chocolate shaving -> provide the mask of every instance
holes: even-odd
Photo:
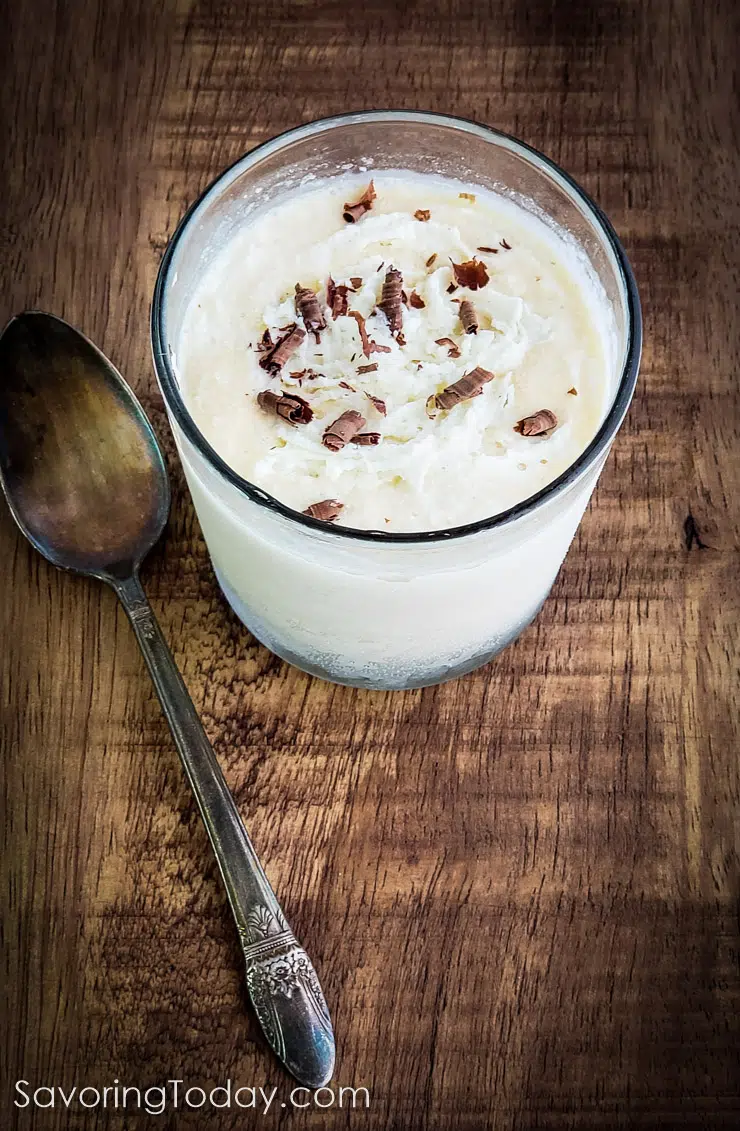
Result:
[[[292,324],[285,333],[259,361],[260,366],[275,376],[298,348],[306,337],[305,331],[299,328],[296,324]]]
[[[325,447],[332,451],[339,451],[361,431],[366,422],[364,417],[355,410],[347,410],[331,424],[327,428],[323,434],[322,441]]]
[[[309,373],[309,370],[304,368],[303,370],[299,371],[291,371],[289,374],[290,378],[300,381],[301,379]]]
[[[348,306],[348,296],[349,288],[344,284],[337,285],[334,281],[330,276],[327,282],[327,303],[331,309],[334,321],[339,317],[347,314]]]
[[[341,316],[346,315],[348,308],[348,288],[344,285],[340,285],[336,287],[332,307],[332,316],[334,320]]]
[[[473,303],[468,299],[464,299],[460,302],[459,313],[460,320],[465,334],[477,334],[479,326],[476,312]]]
[[[327,499],[311,505],[301,513],[321,521],[332,522],[336,520],[343,508],[343,504],[337,500]]]
[[[295,284],[295,304],[297,313],[302,317],[307,330],[313,333],[316,341],[320,341],[320,331],[326,327],[325,319],[316,295],[311,289]]]
[[[350,282],[352,286],[355,290],[359,289],[363,285],[363,281],[361,277],[351,277]]]
[[[476,198],[475,194],[470,193],[466,192],[459,192],[459,198],[469,200],[472,202],[475,202]]]
[[[402,346],[406,344],[406,340],[403,334],[400,331],[396,336],[396,340],[398,344]]]
[[[510,244],[508,243],[506,239],[502,239],[500,242],[501,247],[507,250],[511,250],[512,248]]]
[[[355,203],[344,203],[343,217],[346,222],[353,223],[360,219],[364,214],[372,208],[373,201],[377,198],[374,187],[374,182],[371,180],[367,188],[361,198]]]
[[[353,386],[345,381],[340,381],[338,386],[350,391],[354,392],[357,390]]]
[[[448,347],[448,356],[451,358],[460,358],[460,350],[454,340],[448,337],[444,337],[435,340],[435,344]]]
[[[361,432],[352,437],[351,443],[363,446],[375,446],[379,443],[381,438],[380,433],[376,432]]]
[[[414,289],[409,296],[409,306],[415,309],[424,309],[426,304]]]
[[[348,316],[354,318],[358,325],[364,355],[369,358],[373,352],[391,353],[390,347],[380,345],[370,339],[367,333],[364,318],[358,311],[347,311]]]
[[[313,413],[307,401],[297,395],[284,393],[276,394],[268,389],[259,393],[257,400],[260,408],[293,424],[307,424],[313,417]]]
[[[417,209],[414,214],[414,218],[419,221],[424,222],[429,221],[431,217],[431,213],[429,209]]]
[[[465,374],[457,381],[445,389],[434,397],[434,407],[443,410],[448,410],[461,402],[475,397],[481,394],[484,385],[494,378],[494,374],[480,367],[476,368]]]
[[[402,298],[402,273],[391,265],[386,273],[382,289],[381,299],[377,306],[386,316],[391,333],[395,335],[400,333],[403,321]]]
[[[568,394],[576,396],[578,395],[578,393],[575,387],[571,387],[567,392]]]
[[[489,282],[489,276],[485,264],[481,261],[474,258],[459,264],[451,261],[455,279],[458,285],[474,290],[481,288]]]
[[[447,293],[451,294],[455,292],[458,288],[457,283],[451,282],[446,289]]]
[[[353,318],[357,323],[361,340],[363,352],[366,357],[370,356],[372,352],[372,344],[366,330],[365,319],[358,311],[347,311],[349,317]]]
[[[274,345],[269,328],[267,328],[255,348],[258,353],[266,352],[272,349]]]
[[[480,252],[492,254],[498,254],[499,249],[491,247],[485,246],[479,246],[476,250]]]
[[[515,431],[524,436],[533,436],[544,435],[550,432],[557,427],[557,417],[551,410],[543,409],[518,421],[514,428]]]
[[[365,395],[375,408],[382,416],[386,417],[387,410],[385,401],[366,392]]]
[[[426,261],[425,266],[428,268],[432,266],[432,265],[438,257],[438,253],[432,253]]]
[[[378,363],[376,362],[358,366],[357,369],[358,374],[364,374],[370,372],[376,371],[378,368]]]

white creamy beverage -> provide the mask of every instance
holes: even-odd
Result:
[[[603,301],[576,249],[531,214],[488,191],[432,176],[386,171],[372,178],[338,177],[301,188],[244,224],[209,266],[195,291],[175,350],[186,400],[198,425],[211,444],[240,475],[299,512],[328,498],[342,505],[331,520],[350,527],[402,532],[441,530],[495,515],[537,492],[565,470],[592,439],[609,404],[608,326]],[[338,450],[324,443],[326,428],[348,411],[363,424]],[[394,324],[380,304],[393,271],[403,294]],[[344,204],[361,200],[371,182],[375,196],[352,223],[344,219]],[[296,325],[283,365],[263,366],[270,348],[289,336]],[[290,408],[285,396],[297,396],[309,407],[296,424],[274,412]],[[471,372],[484,377],[462,385],[471,395],[456,400],[457,384]],[[296,289],[310,295],[308,322],[296,302]],[[452,401],[452,407],[439,407],[432,398],[453,387]],[[553,416],[521,426],[543,409]],[[275,394],[266,406],[260,392]]]
[[[172,366],[185,403],[200,432],[231,469],[291,512],[231,482],[183,431],[175,428],[179,451],[219,581],[235,611],[266,646],[306,670],[340,682],[375,687],[424,686],[475,667],[508,643],[535,616],[560,567],[606,456],[605,450],[563,489],[508,520],[449,538],[424,536],[491,518],[531,497],[564,472],[590,444],[612,403],[618,378],[613,310],[583,251],[566,233],[503,195],[441,177],[398,170],[304,179],[245,212],[195,276],[172,339]]]

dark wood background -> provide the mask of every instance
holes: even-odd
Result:
[[[19,538],[4,508],[0,512],[3,862],[3,1125],[15,1128],[241,1127],[486,1128],[726,1128],[738,1126],[739,962],[738,508],[738,205],[737,20],[731,3],[672,0],[472,0],[201,2],[194,0],[27,1],[5,5],[1,43],[3,169],[0,316],[37,306],[65,316],[97,340],[138,390],[167,448],[175,493],[168,534],[145,568],[145,583],[285,910],[316,961],[332,1009],[338,1042],[337,1084],[369,1087],[370,1111],[227,1113],[126,1117],[15,1110],[11,1082],[149,1085],[180,1077],[192,1084],[290,1085],[267,1051],[246,1002],[239,949],[211,856],[133,637],[110,591],[53,570]],[[364,693],[312,681],[259,648],[222,602],[176,460],[149,361],[148,308],[161,251],[185,207],[219,170],[256,143],[292,125],[345,109],[381,106],[428,108],[470,116],[516,134],[562,163],[601,203],[625,241],[642,291],[647,336],[638,394],[553,593],[533,628],[485,670],[441,688],[405,693]]]

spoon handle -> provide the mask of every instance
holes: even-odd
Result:
[[[192,701],[137,576],[111,581],[128,615],[145,658],[209,836],[225,886],[245,956],[247,986],[256,1013],[269,1044],[291,1073],[303,1084],[314,1088],[325,1084],[333,1073],[335,1050],[332,1025],[320,984],[309,958],[292,933],[255,852]]]

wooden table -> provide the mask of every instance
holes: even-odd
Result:
[[[238,1127],[486,1128],[737,1127],[738,1091],[738,575],[738,177],[732,3],[409,0],[190,3],[26,1],[7,10],[1,60],[6,185],[0,222],[2,318],[26,306],[52,309],[86,330],[116,362],[140,394],[167,449],[175,496],[168,534],[145,568],[145,583],[271,878],[321,974],[339,1039],[335,1085],[369,1088],[369,1110],[280,1108],[291,1086],[267,1051],[246,1002],[239,949],[210,852],[130,630],[110,591],[53,570],[20,539],[3,507],[0,517],[2,584],[3,839],[4,1125],[19,1128]],[[562,163],[600,202],[624,239],[641,287],[647,335],[638,394],[551,597],[534,625],[489,667],[446,687],[406,693],[364,693],[313,681],[258,647],[221,600],[171,443],[150,363],[147,312],[161,251],[185,207],[220,169],[258,142],[304,120],[375,105],[426,108],[468,115],[516,134]],[[37,1085],[156,1085],[177,1077],[189,1084],[279,1087],[268,1116],[232,1109],[146,1115],[14,1108],[14,1080]]]

